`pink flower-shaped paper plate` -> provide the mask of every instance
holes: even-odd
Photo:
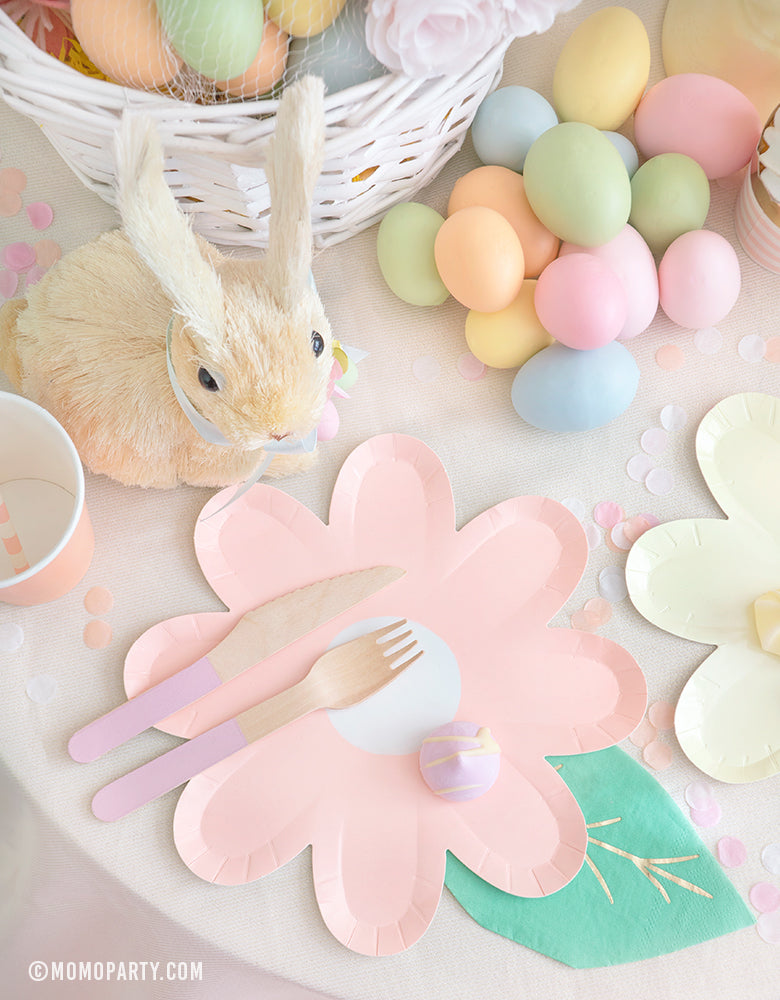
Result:
[[[349,709],[317,711],[245,748],[189,782],[175,810],[174,836],[181,858],[199,877],[223,884],[240,884],[270,873],[311,844],[314,882],[321,914],[333,934],[351,949],[371,955],[402,951],[420,937],[433,918],[443,883],[447,849],[490,883],[517,895],[537,897],[556,891],[572,879],[584,860],[587,838],[583,816],[570,792],[545,755],[582,753],[612,745],[629,734],[643,717],[647,690],[641,671],[625,649],[595,634],[546,627],[577,584],[586,563],[587,545],[579,522],[561,504],[541,497],[519,497],[497,505],[456,531],[452,490],[440,461],[421,441],[389,434],[364,442],[346,461],[335,484],[328,525],[277,488],[258,484],[225,508],[226,490],[208,502],[196,529],[195,546],[204,574],[230,611],[185,616],[155,625],[134,644],[126,661],[126,688],[132,696],[196,660],[225,636],[246,610],[307,583],[378,564],[404,567],[406,576],[167,719],[161,728],[190,738],[300,680],[324,649],[399,616],[408,619],[425,655],[383,690]],[[419,770],[418,751],[425,736],[455,718],[489,727],[502,752],[498,778],[486,794],[466,802],[447,802],[430,791]]]

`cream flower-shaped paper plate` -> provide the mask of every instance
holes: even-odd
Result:
[[[680,745],[691,761],[711,777],[728,782],[752,782],[780,772],[780,502],[780,399],[756,392],[729,396],[703,418],[696,435],[696,456],[708,487],[728,519],[702,518],[665,523],[646,532],[634,545],[628,557],[626,573],[630,598],[643,616],[662,629],[687,639],[718,646],[694,672],[679,697],[674,724]]]

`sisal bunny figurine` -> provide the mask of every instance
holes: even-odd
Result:
[[[155,128],[146,116],[124,114],[118,130],[116,147],[118,200],[123,229],[107,233],[63,258],[23,299],[10,300],[0,311],[0,364],[18,390],[50,411],[69,433],[87,467],[127,484],[165,488],[182,481],[201,486],[225,486],[247,479],[276,451],[307,440],[312,447],[327,395],[333,359],[330,328],[311,277],[311,200],[322,162],[324,139],[323,87],[321,81],[309,76],[288,87],[281,101],[265,167],[272,199],[268,248],[262,260],[229,259],[193,232],[164,180],[162,152]],[[313,457],[302,449],[274,455],[269,473],[278,476],[303,468]]]

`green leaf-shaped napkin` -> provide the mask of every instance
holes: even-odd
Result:
[[[571,757],[549,758],[574,793],[588,823],[589,843],[586,862],[572,882],[552,895],[537,899],[517,897],[498,890],[478,877],[453,856],[448,856],[445,884],[466,910],[482,926],[576,968],[601,967],[665,954],[746,927],[754,922],[750,911],[676,804],[650,774],[621,749],[614,747],[600,751]]]

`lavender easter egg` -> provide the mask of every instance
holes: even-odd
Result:
[[[422,777],[435,795],[452,802],[461,802],[473,799],[487,792],[497,779],[500,767],[500,749],[488,728],[468,722],[454,721],[435,729],[422,743],[419,760]]]

